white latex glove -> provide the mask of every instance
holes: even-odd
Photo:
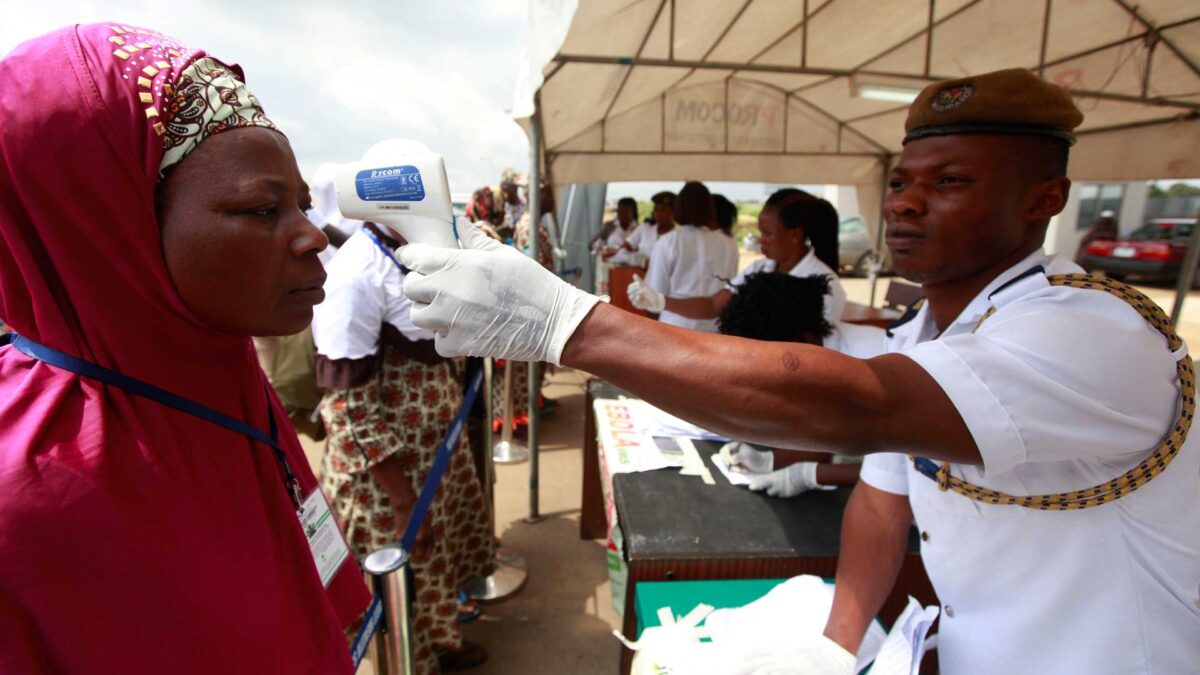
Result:
[[[556,259],[561,260],[565,259],[567,256],[567,251],[561,248],[553,248],[553,255]]]
[[[633,280],[627,287],[627,295],[631,303],[637,308],[654,313],[661,313],[665,308],[665,296],[647,285],[641,280],[640,276],[635,274]]]
[[[493,240],[476,227],[468,227],[460,236],[461,249],[441,248],[423,244],[409,244],[396,251],[399,261],[411,270],[404,279],[404,292],[413,302],[411,317],[416,326],[436,332],[435,347],[442,356],[483,356],[530,362],[544,361],[559,365],[563,348],[572,334],[599,299],[568,284],[516,249]]]
[[[816,642],[802,647],[789,646],[767,652],[747,654],[743,657],[741,672],[745,675],[853,675],[856,662],[856,656],[822,635]]]
[[[813,489],[836,489],[832,486],[821,486],[816,479],[816,472],[817,462],[799,462],[763,476],[758,476],[751,478],[748,486],[751,491],[765,491],[769,496],[783,498],[792,497]]]
[[[743,468],[746,473],[768,473],[773,470],[774,456],[771,452],[758,450],[744,442],[732,441],[723,445],[719,451],[719,454],[730,468]]]

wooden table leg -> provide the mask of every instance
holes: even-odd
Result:
[[[607,525],[599,464],[597,432],[592,391],[589,385],[594,380],[590,380],[585,385],[585,416],[583,432],[584,436],[582,446],[582,477],[580,529],[580,537],[585,540],[606,538],[607,532]]]

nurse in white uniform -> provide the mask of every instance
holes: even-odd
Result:
[[[632,254],[628,258],[629,264],[642,267],[647,266],[658,240],[676,228],[676,222],[674,206],[676,197],[674,193],[664,191],[656,194],[651,198],[654,205],[653,222],[640,224],[628,236],[623,245],[625,250]]]
[[[1157,304],[1118,282],[1084,276],[1073,263],[1048,257],[1040,250],[1050,221],[1068,203],[1067,151],[1083,118],[1069,93],[1022,68],[930,84],[909,108],[902,154],[891,171],[884,211],[888,244],[897,273],[922,285],[927,301],[891,333],[891,352],[865,361],[814,346],[751,341],[676,329],[612,307],[558,280],[515,252],[408,247],[401,258],[421,276],[405,286],[417,324],[436,331],[442,353],[550,361],[590,372],[676,416],[712,431],[770,446],[868,456],[844,519],[833,608],[823,635],[771,647],[767,654],[794,672],[851,673],[864,632],[890,591],[905,553],[909,529],[915,517],[926,569],[941,602],[938,653],[942,673],[980,675],[1024,673],[1155,674],[1195,673],[1200,657],[1200,432],[1194,428],[1195,374],[1188,351]]]
[[[794,188],[784,188],[772,194],[758,215],[762,249],[765,257],[752,262],[728,283],[709,296],[687,298],[669,293],[662,293],[658,288],[639,283],[631,284],[626,291],[633,306],[655,313],[669,312],[693,319],[709,319],[717,316],[748,275],[760,272],[786,273],[797,278],[821,273],[830,280],[830,290],[825,301],[825,316],[831,323],[841,319],[846,300],[846,293],[835,271],[838,258],[837,237],[838,215],[831,203]]]
[[[736,244],[715,226],[715,213],[711,196],[707,188],[700,182],[689,182],[684,185],[676,201],[676,218],[682,222],[679,226],[658,240],[652,253],[644,285],[663,295],[684,298],[704,298],[715,294],[736,272],[738,259]],[[706,332],[718,332],[715,318],[693,319],[664,308],[658,319],[668,324]]]

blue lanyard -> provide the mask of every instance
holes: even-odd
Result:
[[[256,427],[208,407],[120,373],[45,346],[13,333],[0,336],[0,346],[11,345],[23,354],[52,366],[123,390],[131,394],[145,398],[216,425],[246,436],[271,448],[282,465],[285,475],[285,486],[295,508],[299,510],[302,499],[299,482],[292,471],[286,457],[278,443],[278,432],[273,412],[268,404],[270,431],[269,437]]]
[[[402,274],[407,274],[408,270],[396,259],[392,250],[381,242],[374,233],[369,230],[364,228],[363,231],[371,240],[379,250],[383,252],[385,256],[389,258],[400,270]]]

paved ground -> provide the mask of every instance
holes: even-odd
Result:
[[[608,675],[615,672],[620,647],[609,632],[620,624],[611,604],[603,542],[580,541],[578,531],[584,398],[581,373],[564,369],[552,376],[546,394],[560,401],[556,418],[542,423],[540,510],[545,519],[535,524],[523,522],[529,511],[528,464],[497,467],[497,528],[504,544],[523,554],[530,566],[530,580],[521,593],[504,602],[488,605],[483,619],[465,629],[466,637],[487,647],[491,657],[488,663],[470,672],[480,675],[532,675],[559,673]],[[1180,333],[1192,344],[1200,344],[1200,293],[1193,292],[1185,305]],[[844,279],[849,298],[854,301],[866,303],[871,289],[866,279]],[[1169,312],[1175,293],[1170,287],[1145,287],[1141,289]],[[311,460],[318,464],[321,446],[306,442]],[[375,671],[368,661],[360,669],[360,675],[373,675]],[[881,279],[877,294],[882,297],[889,279]]]

